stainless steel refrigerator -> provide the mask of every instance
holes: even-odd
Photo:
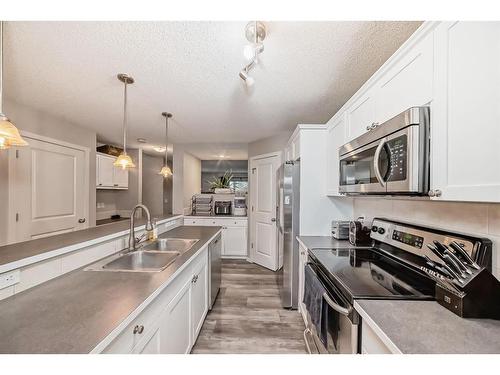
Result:
[[[278,280],[282,305],[284,308],[297,309],[298,305],[298,270],[299,254],[298,243],[295,237],[299,235],[300,193],[300,160],[295,161],[288,161],[283,164],[278,171],[277,210],[279,262],[280,267],[278,275]]]

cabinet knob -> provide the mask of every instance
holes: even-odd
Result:
[[[133,330],[133,334],[142,334],[144,330],[144,326],[142,325],[136,325]]]
[[[428,193],[429,196],[432,197],[440,197],[442,195],[442,191],[438,189],[434,189],[436,190],[430,190]]]

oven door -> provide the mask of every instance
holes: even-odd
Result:
[[[326,278],[323,272],[313,262],[309,262],[305,267],[311,267],[315,275],[320,281],[327,292],[322,296],[328,307],[328,318],[327,341],[326,346],[321,340],[308,312],[306,312],[307,316],[307,325],[304,333],[304,337],[309,354],[355,354],[359,353],[358,342],[359,344],[358,330],[360,318],[354,308]]]
[[[340,156],[339,166],[340,170],[339,191],[348,194],[416,194],[425,193],[425,176],[426,170],[420,156],[424,153],[420,146],[418,126],[409,126],[348,153]]]

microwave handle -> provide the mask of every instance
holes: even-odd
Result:
[[[384,139],[381,139],[379,144],[376,149],[374,156],[373,163],[374,171],[377,179],[381,185],[381,186],[385,188],[386,186],[386,182],[384,181],[379,169],[379,162],[380,154],[387,141],[387,138],[382,138]]]

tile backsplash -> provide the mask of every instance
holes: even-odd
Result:
[[[493,242],[493,273],[500,280],[500,204],[453,202],[432,201],[424,198],[411,198],[357,197],[354,201],[354,217],[364,216],[370,221],[375,217],[379,217],[410,222],[420,225],[461,232],[488,238]]]

